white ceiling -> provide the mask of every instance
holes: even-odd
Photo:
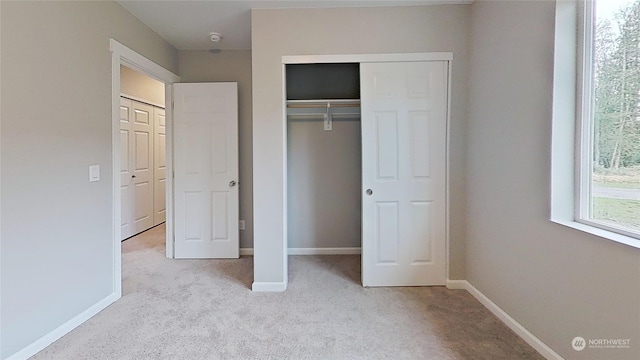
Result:
[[[251,49],[250,8],[313,8],[346,7],[401,6],[447,4],[469,4],[472,0],[461,1],[451,0],[416,0],[412,1],[398,0],[343,0],[339,1],[329,0],[282,0],[278,1],[266,0],[250,1],[240,0],[218,1],[194,1],[190,0],[154,1],[141,0],[135,1],[117,0],[121,5],[179,50],[238,49]],[[220,44],[214,45],[209,38],[209,33],[214,31],[220,33],[224,36]]]

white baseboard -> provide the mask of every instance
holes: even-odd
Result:
[[[335,247],[333,248],[288,248],[288,255],[348,255],[361,254],[361,247]],[[254,248],[240,248],[240,256],[250,256],[254,255]]]
[[[469,285],[471,285],[465,280],[447,280],[446,282],[446,286],[448,289],[455,290],[460,289],[467,290]]]
[[[361,247],[335,247],[333,248],[288,248],[288,254],[291,255],[346,255],[361,254]]]
[[[286,282],[253,282],[252,287],[252,291],[257,292],[281,292],[285,291],[287,286]]]
[[[253,256],[254,254],[254,249],[252,248],[240,248],[240,253],[239,251],[240,256]]]
[[[447,288],[452,289],[465,289],[497,317],[520,337],[544,357],[549,360],[564,360],[561,356],[554,351],[503,310],[496,304],[466,280],[447,280]]]
[[[26,347],[10,356],[5,360],[24,360],[34,355],[76,328],[77,327],[101,311],[120,298],[114,293],[108,296],[81,313],[66,322],[57,328],[45,335]]]

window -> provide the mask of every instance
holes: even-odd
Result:
[[[583,66],[578,66],[580,74],[578,99],[580,124],[578,130],[580,141],[577,148],[577,193],[576,220],[582,223],[640,239],[640,4],[640,0],[597,0],[584,2],[582,48],[579,56]]]

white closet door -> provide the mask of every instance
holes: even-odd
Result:
[[[238,122],[237,83],[198,83],[196,84],[173,84],[175,106],[174,111],[174,148],[175,229],[175,258],[239,258],[239,237],[238,220],[239,214],[238,183]]]
[[[446,278],[445,264],[446,196],[446,119],[447,97],[447,62],[435,61],[429,62],[361,63],[361,84],[363,175],[363,224],[362,282],[364,286],[405,286],[444,285]]]
[[[166,134],[166,127],[165,110],[160,108],[154,108],[154,180],[153,184],[154,198],[154,204],[153,221],[154,225],[158,225],[166,220]]]
[[[130,160],[131,146],[130,135],[132,127],[131,123],[132,101],[121,97],[120,104],[120,127],[121,169],[120,168],[121,177],[121,239],[128,238],[134,234],[132,217],[133,209],[133,199],[130,193],[131,188],[130,183],[132,175]]]
[[[124,239],[148,229],[153,226],[153,111],[153,107],[148,105],[125,99],[121,99],[121,171],[122,225],[121,238]]]

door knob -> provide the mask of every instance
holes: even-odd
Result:
[[[229,182],[229,186],[232,187],[236,186],[237,182],[234,180],[233,180]]]
[[[367,189],[366,192],[367,195],[371,196],[373,193],[374,192],[370,189]]]
[[[136,178],[136,175],[132,175],[132,178]]]

